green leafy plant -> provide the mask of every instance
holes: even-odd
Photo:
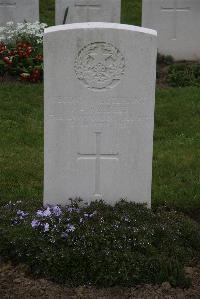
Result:
[[[91,284],[101,286],[107,286],[120,285],[129,286],[139,283],[160,283],[168,280],[173,286],[188,286],[189,281],[184,275],[183,267],[193,256],[197,256],[200,248],[200,226],[188,218],[174,211],[168,212],[161,210],[154,212],[142,205],[121,201],[113,207],[101,201],[85,205],[78,201],[73,201],[70,205],[62,208],[58,206],[48,206],[35,211],[24,211],[20,205],[10,203],[1,208],[0,254],[6,260],[11,260],[16,263],[25,263],[30,267],[31,273],[38,276],[47,277],[54,281],[74,285]]]
[[[170,66],[168,73],[167,80],[170,85],[174,87],[178,87],[195,86],[200,86],[200,64],[196,63],[191,64],[185,63],[180,64],[176,63],[176,64]]]
[[[174,60],[172,56],[168,55],[162,55],[159,53],[158,52],[157,59],[157,63],[159,64],[170,65],[174,63]]]
[[[43,56],[40,47],[33,46],[29,43],[24,41],[19,43],[18,41],[16,45],[5,45],[2,41],[0,44],[0,75],[3,76],[8,74],[12,76],[18,77],[22,81],[28,81],[34,83],[42,80],[43,72]]]
[[[33,23],[26,23],[28,22],[14,24],[13,22],[8,22],[4,27],[0,27],[0,76],[10,75],[20,79],[22,81],[26,81],[34,83],[42,80],[43,74],[43,51],[42,46],[44,29],[48,26],[46,24],[37,22]]]

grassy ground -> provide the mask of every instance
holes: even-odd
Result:
[[[124,23],[129,24],[140,25],[141,21],[141,6],[142,0],[122,0],[122,17],[121,22]],[[54,25],[55,1],[56,0],[40,0],[40,11],[41,21],[46,23],[49,25]]]
[[[156,206],[167,202],[167,205],[174,206],[184,210],[198,212],[200,208],[200,179],[199,175],[200,161],[200,135],[199,131],[200,123],[200,94],[198,88],[189,88],[177,89],[163,89],[157,91],[156,106],[156,116],[154,146],[153,177],[153,187],[152,191],[153,205]],[[0,113],[1,120],[0,124],[2,140],[0,151],[0,198],[1,202],[6,202],[9,200],[23,199],[28,201],[33,199],[36,205],[41,203],[42,199],[43,157],[43,90],[42,85],[5,84],[1,86],[0,93],[0,104],[1,108]],[[135,24],[140,25],[141,7],[141,0],[122,0],[122,23]],[[54,0],[40,0],[40,4],[41,20],[51,25],[54,23]]]
[[[0,87],[0,100],[1,104],[0,115],[1,144],[0,151],[0,197],[2,201],[16,200],[20,198],[28,200],[32,198],[38,199],[41,198],[43,169],[43,114],[42,109],[43,105],[42,86],[15,84],[6,84]]]
[[[154,147],[153,176],[153,184],[152,197],[154,206],[162,204],[166,201],[167,205],[174,206],[182,210],[197,213],[200,211],[200,179],[199,175],[200,163],[200,90],[197,88],[173,88],[169,89],[161,89],[157,91],[156,102],[156,113]],[[28,201],[34,199],[35,204],[41,204],[42,200],[43,158],[43,89],[41,85],[3,84],[0,89],[0,124],[1,136],[0,159],[0,199],[2,203],[11,200],[23,199]]]

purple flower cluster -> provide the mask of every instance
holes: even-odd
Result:
[[[66,232],[73,232],[75,230],[75,226],[71,224],[67,224],[67,227]]]
[[[44,210],[38,210],[36,214],[39,217],[47,217],[54,216],[58,217],[61,216],[62,212],[61,208],[57,205],[55,206],[51,206],[53,207],[47,206],[48,207]]]
[[[97,214],[96,210],[92,213],[86,212],[81,213],[81,208],[72,206],[67,206],[62,209],[57,205],[52,206],[48,205],[48,206],[38,210],[37,211],[34,219],[32,220],[31,225],[33,229],[40,230],[44,232],[50,232],[49,237],[54,239],[58,236],[64,239],[66,239],[77,229],[79,225],[83,224]],[[78,224],[77,222],[78,219]]]
[[[41,224],[42,223],[38,220],[34,219],[31,223],[32,228],[34,228],[34,229],[39,227]]]
[[[67,229],[66,227],[65,233],[64,231],[61,235],[61,238],[66,239],[67,239],[67,238],[71,232],[74,232],[76,228],[75,227],[73,224],[67,224]]]
[[[48,232],[50,229],[50,224],[43,219],[48,218],[52,223],[54,217],[55,218],[59,218],[61,216],[62,212],[61,208],[57,205],[53,206],[47,206],[47,207],[43,209],[37,210],[36,215],[39,219],[33,219],[33,221],[31,223],[32,228],[36,229],[41,228],[44,232]],[[57,225],[53,225],[53,228],[57,227],[55,226]]]
[[[34,219],[31,223],[32,228],[36,229],[40,227],[42,227],[44,232],[48,232],[49,230],[49,223],[43,223],[36,219]]]
[[[68,207],[67,210],[69,213],[75,212],[78,213],[80,212],[80,209],[78,208],[72,207]]]
[[[95,210],[93,213],[84,213],[84,217],[89,219],[90,218],[94,217],[97,213]]]
[[[21,218],[21,220],[25,218],[30,214],[21,210],[18,210],[17,213],[17,217],[18,216],[20,220]]]

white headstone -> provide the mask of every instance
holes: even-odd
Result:
[[[4,25],[8,22],[12,21],[16,23],[20,23],[25,21],[28,22],[34,22],[39,20],[39,0],[0,0],[0,26]]]
[[[44,204],[50,204],[57,203],[64,204],[71,198],[79,197],[88,202],[97,199],[102,199],[109,203],[114,203],[122,198],[137,202],[147,202],[150,206],[151,198],[152,154],[153,144],[154,111],[156,60],[156,32],[152,30],[126,25],[106,23],[83,23],[58,26],[46,29],[44,37],[45,91],[45,161],[44,184]]]
[[[94,22],[105,22],[120,23],[121,9],[121,0],[56,0],[56,24],[59,25],[69,23]]]
[[[200,28],[200,0],[143,0],[142,19],[142,26],[149,28],[154,29],[158,31],[158,50],[160,54],[167,55],[171,55],[177,60],[193,60],[200,59],[200,40],[199,36]]]

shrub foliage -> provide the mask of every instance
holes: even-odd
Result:
[[[76,200],[69,205],[63,208],[53,206],[40,209],[36,212],[24,211],[19,203],[6,205],[1,208],[0,255],[6,260],[11,260],[17,263],[24,263],[28,265],[32,273],[41,277],[45,277],[57,282],[65,283],[69,285],[77,285],[90,284],[101,286],[123,285],[128,286],[138,283],[160,283],[168,280],[172,285],[186,286],[188,282],[184,275],[183,268],[184,264],[199,253],[200,245],[200,226],[188,218],[174,211],[169,212],[162,210],[154,212],[144,206],[122,201],[118,203],[113,207],[102,202],[93,202],[89,205],[82,205]]]
[[[42,50],[43,35],[46,24],[40,23],[39,22],[33,23],[19,23],[15,25],[13,22],[8,22],[5,27],[0,27],[0,75],[1,77],[9,75],[19,79],[22,81],[26,81],[34,83],[42,80],[43,74],[43,48]]]
[[[172,65],[171,65],[168,72],[168,77],[167,79],[170,85],[174,87],[178,87],[195,86],[200,86],[200,64],[196,63],[186,63],[178,64],[180,63],[176,63]]]

